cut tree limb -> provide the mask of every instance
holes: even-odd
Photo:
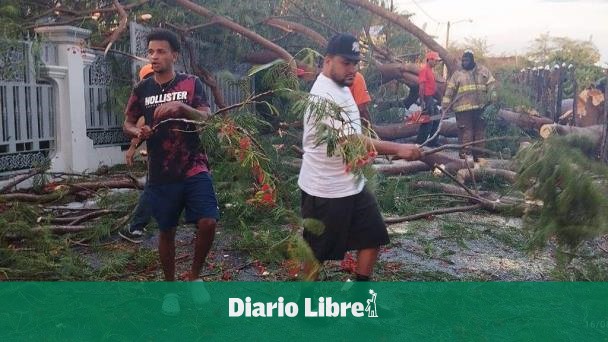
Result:
[[[508,110],[504,109],[500,109],[497,115],[500,119],[515,125],[522,129],[530,131],[531,130],[538,130],[542,126],[546,124],[552,124],[553,120],[547,117],[533,116],[528,114],[515,112]]]
[[[121,211],[105,209],[96,210],[79,216],[73,217],[64,217],[52,218],[49,223],[56,224],[67,224],[67,226],[73,226],[80,223],[102,216],[114,213],[120,213]]]
[[[419,65],[411,63],[386,63],[378,66],[378,70],[381,76],[382,83],[386,83],[395,80],[401,80],[410,88],[418,86],[418,76],[420,69]],[[436,76],[437,88],[434,97],[440,102],[445,91],[446,83],[442,77]]]
[[[602,136],[603,126],[601,125],[582,127],[569,126],[557,124],[548,124],[542,126],[539,131],[541,136],[545,139],[555,135],[579,135],[584,136],[591,139],[595,144],[599,146],[601,141]]]
[[[112,46],[126,30],[128,22],[128,16],[123,6],[119,2],[118,0],[113,0],[113,4],[117,11],[119,16],[119,24],[108,39],[104,44],[108,43],[104,51],[104,56],[106,55]]]
[[[416,124],[394,123],[396,124],[374,125],[372,127],[373,129],[380,138],[384,140],[392,140],[410,137],[417,135],[418,130],[421,125],[420,124]],[[458,129],[455,121],[451,120],[444,120],[442,123],[439,134],[448,137],[458,137]]]
[[[405,161],[397,160],[390,164],[373,165],[373,168],[379,173],[386,175],[407,175],[430,170],[432,168],[425,163],[420,161],[413,161],[409,162]]]
[[[182,34],[181,37],[189,54],[190,64],[195,74],[200,77],[205,84],[208,85],[211,90],[216,106],[221,109],[226,107],[222,90],[220,89],[216,80],[213,74],[208,71],[197,63],[195,58],[194,51],[191,45],[187,40],[184,34]]]
[[[531,116],[527,114],[515,112],[509,110],[501,109],[497,114],[499,119],[515,125],[524,130],[529,131],[535,131],[540,129],[542,125],[554,123],[551,119],[544,117]],[[416,135],[420,125],[414,124],[394,123],[396,124],[379,125],[373,126],[374,132],[375,130],[379,137],[385,140],[391,140],[409,137]],[[448,137],[458,137],[458,128],[456,122],[452,120],[443,120],[441,125],[439,134]]]
[[[516,179],[517,173],[509,170],[488,168],[475,168],[473,169],[462,169],[458,171],[456,175],[457,179],[464,183],[472,181],[473,177],[478,180],[479,179],[486,179],[492,177],[498,177],[512,184],[515,183]]]
[[[142,186],[136,180],[130,179],[113,179],[111,180],[105,180],[85,182],[69,184],[65,184],[57,185],[66,187],[66,189],[54,191],[53,193],[38,195],[40,194],[20,193],[13,193],[0,195],[0,201],[7,201],[5,202],[15,201],[37,203],[45,203],[54,201],[64,197],[65,196],[84,190],[95,191],[105,188],[141,188]]]
[[[402,217],[384,219],[385,224],[394,224],[403,222],[416,220],[430,217],[431,216],[440,215],[450,213],[471,211],[483,208],[481,204],[473,204],[475,205],[453,207],[449,208],[444,208],[430,211],[411,215]]]
[[[373,166],[377,172],[386,175],[407,175],[432,170],[433,161],[427,158],[428,164],[421,161],[410,161],[396,160],[391,163],[381,164],[377,164]],[[479,163],[482,168],[501,169],[498,171],[511,171],[514,167],[513,162],[509,160],[493,159],[485,159],[481,158]],[[440,157],[446,170],[450,172],[457,172],[466,167],[465,160],[454,158],[444,154],[439,154]],[[474,164],[469,161],[470,168]]]
[[[471,196],[462,188],[452,184],[430,181],[417,181],[408,185],[413,189],[420,190],[424,190],[442,193],[454,194],[462,196]],[[478,195],[472,197],[476,198],[478,197],[488,201],[501,202],[506,205],[520,204],[523,202],[523,198],[512,197],[508,196],[503,196],[497,193],[488,191],[481,191]]]
[[[30,178],[34,176],[43,172],[41,169],[39,169],[35,168],[24,174],[16,176],[0,189],[0,194],[4,193],[8,191],[17,185]]]

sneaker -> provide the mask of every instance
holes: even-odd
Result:
[[[135,243],[139,243],[142,242],[143,238],[144,232],[142,228],[134,228],[130,226],[127,226],[126,228],[119,232],[119,235],[123,238],[127,240]]]
[[[164,296],[164,298],[161,309],[162,309],[162,313],[167,316],[176,316],[180,314],[180,307],[179,298],[177,294],[173,293],[169,293]]]
[[[196,279],[190,283],[191,290],[191,294],[194,305],[197,310],[202,310],[206,304],[210,302],[210,297],[209,293],[206,288],[202,279]]]

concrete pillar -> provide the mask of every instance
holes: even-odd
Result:
[[[87,137],[86,131],[84,79],[83,74],[85,63],[90,62],[91,56],[83,51],[84,40],[90,36],[92,31],[71,26],[50,26],[37,28],[34,30],[46,40],[57,45],[57,65],[47,65],[42,68],[42,76],[49,77],[55,84],[57,93],[56,100],[56,143],[55,154],[51,160],[51,170],[62,172],[82,172],[90,169],[89,160],[89,155],[93,150],[93,141]]]

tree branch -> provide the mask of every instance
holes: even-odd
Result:
[[[255,103],[255,100],[261,97],[274,93],[274,90],[270,90],[250,97],[246,100],[242,102],[225,107],[213,113],[212,116],[223,115],[227,112],[236,108],[239,108],[252,103]],[[178,122],[200,126],[201,125],[205,125],[206,123],[202,121],[192,120],[181,118],[170,118],[163,120],[158,123],[152,127],[152,131],[158,130],[158,127],[166,123],[173,122]]]
[[[123,6],[119,2],[118,0],[113,0],[113,4],[117,11],[119,16],[119,23],[118,27],[114,30],[108,40],[107,45],[104,51],[104,56],[106,55],[114,43],[119,39],[120,35],[126,31],[128,22],[128,16]]]
[[[30,178],[34,176],[43,172],[43,170],[36,168],[31,170],[27,173],[26,174],[17,176],[12,180],[1,188],[0,189],[0,194],[6,192],[17,185]]]
[[[301,24],[280,19],[276,18],[269,18],[263,21],[264,24],[274,27],[286,32],[297,32],[312,39],[316,43],[322,47],[325,47],[327,44],[327,39],[317,32]]]
[[[421,29],[415,25],[407,18],[396,13],[391,12],[380,6],[366,0],[341,0],[342,2],[363,8],[374,14],[386,19],[399,26],[416,37],[426,46],[431,50],[435,51],[440,55],[447,67],[450,74],[456,69],[457,63],[456,59],[443,47]]]
[[[483,208],[481,204],[473,204],[475,205],[453,207],[451,208],[444,208],[430,211],[411,215],[402,217],[384,219],[385,224],[394,224],[403,222],[416,220],[424,218],[431,216],[444,214],[458,212],[470,211]]]
[[[505,136],[501,137],[497,137],[479,140],[463,144],[449,144],[443,145],[439,147],[428,150],[423,151],[421,155],[422,157],[426,156],[448,149],[461,149],[465,147],[477,144],[493,141],[508,140],[512,140],[519,139],[519,137],[509,136]]]
[[[293,65],[294,60],[292,55],[284,49],[258,34],[225,17],[217,15],[206,8],[191,1],[187,0],[174,0],[177,4],[186,9],[201,16],[208,18],[217,22],[217,24],[244,36],[254,42],[278,54],[280,58]],[[295,72],[295,65],[294,70]]]
[[[204,68],[199,65],[195,60],[194,51],[191,45],[188,41],[182,32],[181,37],[189,54],[190,64],[195,74],[201,78],[205,84],[209,86],[213,95],[216,106],[221,109],[226,107],[225,101],[221,89],[220,89],[214,76]]]

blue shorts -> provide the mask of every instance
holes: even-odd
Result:
[[[161,231],[166,231],[177,226],[179,218],[184,207],[186,223],[195,223],[204,218],[219,220],[219,209],[212,182],[211,176],[206,172],[202,172],[176,183],[146,185],[142,196],[146,196],[144,202],[149,206],[151,214],[156,220]]]

